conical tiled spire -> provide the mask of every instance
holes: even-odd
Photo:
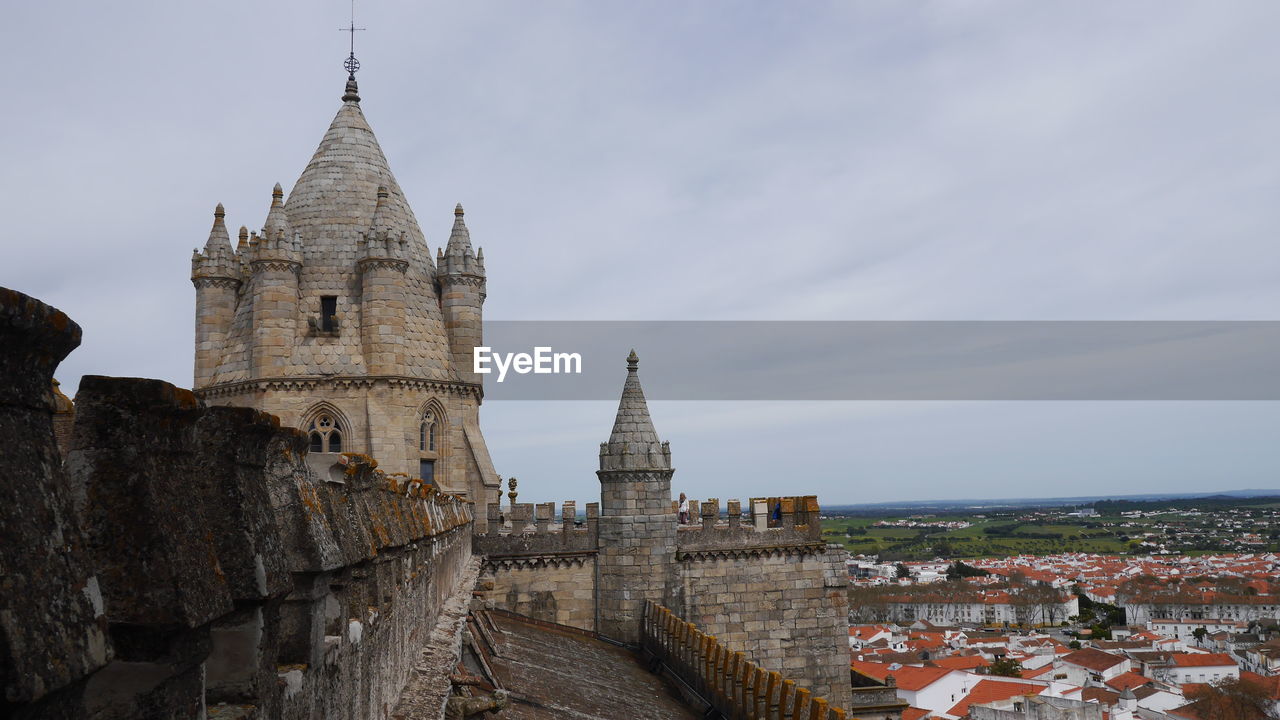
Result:
[[[460,203],[456,205],[454,213],[455,219],[447,245],[446,256],[458,253],[466,254],[471,252],[471,246],[469,232],[465,224],[463,207]]]
[[[385,188],[387,197],[382,207],[383,223],[405,234],[407,256],[423,268],[429,268],[431,263],[420,228],[359,105],[354,102],[346,102],[339,109],[313,156],[291,191],[284,205],[291,228],[301,236],[307,262],[318,256],[324,256],[327,263],[331,253],[348,252],[354,248],[357,238],[372,227],[376,205],[371,202],[380,187]]]
[[[601,470],[643,468],[670,468],[670,452],[666,443],[660,442],[653,425],[638,375],[638,357],[633,348],[627,359],[628,371],[614,424],[608,442],[601,445]]]
[[[361,246],[358,256],[361,260],[393,258],[404,261],[404,244],[405,232],[402,228],[395,225],[395,218],[390,205],[389,192],[385,186],[378,186],[377,198],[371,226],[360,242]]]
[[[638,356],[633,348],[627,359],[628,372],[624,385],[619,407],[608,444],[623,443],[655,443],[659,442],[648,411],[647,404],[638,376]]]
[[[225,225],[225,211],[222,204],[218,202],[214,214],[214,222],[204,249],[204,254],[209,257],[229,255],[232,249],[228,232]]]
[[[202,252],[198,250],[193,253],[192,262],[192,279],[205,278],[216,278],[236,280],[239,276],[239,261],[235,256],[225,224],[225,210],[220,202],[216,207],[214,215],[214,222],[207,241]]]
[[[390,235],[395,231],[394,222],[390,208],[389,193],[386,187],[379,185],[377,192],[377,199],[370,230],[371,236],[384,237]]]
[[[289,226],[287,213],[284,207],[283,198],[283,191],[280,184],[276,183],[273,189],[271,205],[263,227],[263,236],[273,242],[282,237],[290,238],[292,233]]]
[[[440,265],[441,273],[448,274],[484,275],[483,270],[472,247],[468,228],[465,223],[463,206],[459,202],[454,211],[455,219],[447,245],[443,255],[443,261]]]

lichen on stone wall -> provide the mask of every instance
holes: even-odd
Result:
[[[88,718],[197,717],[206,707],[210,717],[355,719],[379,715],[396,703],[422,648],[408,640],[429,638],[438,612],[471,561],[471,505],[445,493],[404,492],[366,456],[349,455],[339,483],[319,476],[307,463],[307,438],[268,415],[247,408],[206,407],[189,391],[155,380],[85,377],[77,398],[77,417],[65,468],[52,433],[52,371],[80,334],[63,314],[17,293],[0,288],[0,429],[19,441],[20,451],[0,456],[0,470],[10,478],[0,515],[5,569],[0,608],[6,711],[17,718]],[[347,619],[337,633],[333,616]]]

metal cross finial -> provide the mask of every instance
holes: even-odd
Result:
[[[349,56],[344,62],[344,68],[349,72],[349,79],[354,80],[354,74],[360,69],[360,64],[354,54],[354,33],[357,31],[362,31],[366,28],[359,28],[354,25],[354,12],[355,0],[352,0],[351,7],[351,19],[349,27],[345,28],[339,28],[339,31],[350,32],[350,52]]]

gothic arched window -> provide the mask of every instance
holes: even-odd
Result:
[[[420,451],[429,452],[435,452],[437,440],[437,425],[435,413],[431,410],[427,410],[424,414],[420,427],[419,439]]]
[[[311,452],[324,453],[342,453],[342,426],[331,414],[322,412],[313,419],[308,430],[309,435]]]

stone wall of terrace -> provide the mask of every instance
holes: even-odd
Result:
[[[487,505],[487,530],[473,539],[475,552],[484,556],[484,574],[480,589],[491,606],[537,619],[593,631],[597,629],[597,582],[599,504],[593,502],[585,505],[585,519],[577,518],[577,502],[565,501],[558,516],[555,503],[518,503],[508,507],[493,504]]]
[[[390,718],[411,675],[438,685],[441,708],[449,688],[446,669],[417,667],[424,652],[456,641],[433,631],[445,601],[469,595],[478,569],[471,556],[472,514],[470,503],[386,476],[366,456],[344,455],[320,476],[307,464],[307,438],[264,413],[244,408],[205,407],[192,393],[160,381],[89,376],[81,381],[70,448],[63,464],[53,435],[52,371],[78,340],[80,330],[61,313],[19,293],[0,289],[0,427],[11,443],[0,457],[0,472],[7,478],[0,510],[4,592],[0,594],[0,680],[6,690],[0,714],[17,718],[112,720],[128,718]]]

